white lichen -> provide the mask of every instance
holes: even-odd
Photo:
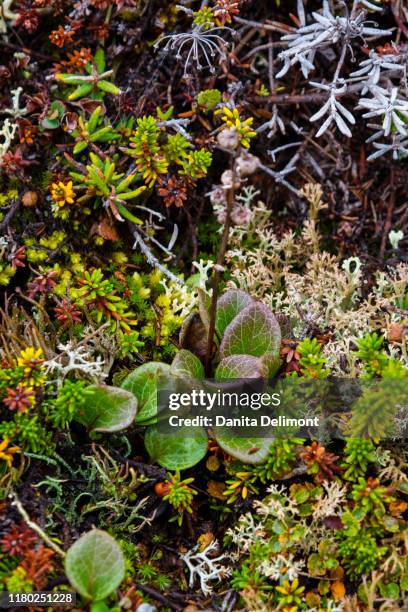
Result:
[[[240,552],[248,552],[250,548],[255,542],[263,540],[265,533],[264,526],[262,521],[255,521],[254,517],[250,512],[244,515],[241,515],[235,527],[227,530],[226,534],[237,547]]]
[[[61,352],[57,356],[45,362],[46,372],[48,374],[54,371],[58,371],[59,378],[63,380],[67,374],[73,371],[79,372],[91,378],[99,381],[104,379],[108,376],[103,367],[105,362],[99,355],[95,359],[89,350],[83,346],[78,346],[74,347],[73,343],[70,341],[65,344],[59,344],[57,349]]]
[[[20,107],[20,100],[23,89],[22,87],[19,87],[11,91],[12,96],[11,100],[12,104],[10,106],[0,110],[0,114],[6,114],[10,116],[14,119],[21,117],[27,114],[28,111],[26,107]]]
[[[212,592],[212,587],[209,583],[215,581],[220,581],[225,577],[231,574],[231,569],[221,564],[221,561],[228,559],[228,555],[222,554],[216,557],[207,556],[218,548],[218,540],[214,540],[201,552],[198,545],[194,547],[186,553],[179,555],[187,566],[190,574],[189,579],[189,587],[192,588],[197,577],[203,594],[207,595]]]
[[[269,578],[276,581],[287,580],[292,581],[297,578],[304,568],[304,562],[300,560],[295,560],[292,554],[286,556],[279,554],[269,559],[263,560],[259,566],[260,573]]]
[[[15,135],[17,128],[17,124],[11,122],[9,118],[6,118],[0,130],[0,139],[3,139],[3,142],[0,142],[0,165],[3,160],[4,156],[8,151],[11,145]]]
[[[14,25],[18,17],[17,13],[13,12],[11,8],[12,4],[13,4],[14,0],[3,0],[0,9],[0,34],[7,34],[7,27],[6,20],[11,22],[11,25]]]
[[[335,481],[327,482],[329,481],[324,481],[322,485],[324,489],[325,493],[323,496],[318,499],[313,511],[313,520],[320,520],[330,516],[337,516],[341,510],[342,504],[346,499],[347,493],[347,487],[342,485]]]

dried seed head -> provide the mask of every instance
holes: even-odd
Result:
[[[240,186],[240,181],[238,176],[237,178],[236,174],[234,179],[233,175],[233,172],[230,170],[226,170],[221,176],[221,181],[223,188],[223,189],[227,190],[233,188],[238,189]]]
[[[249,224],[251,220],[252,216],[250,209],[243,207],[235,207],[231,214],[231,218],[234,224],[241,226],[245,226]]]
[[[232,151],[238,147],[239,143],[239,136],[236,129],[232,128],[233,129],[225,129],[220,132],[217,137],[218,144],[224,149]]]
[[[252,174],[256,171],[259,166],[260,162],[259,158],[249,153],[244,153],[238,157],[236,161],[236,167],[237,173],[240,177],[244,177],[248,176]]]
[[[225,205],[226,203],[226,195],[224,189],[220,186],[215,186],[209,194],[210,200],[212,205]]]

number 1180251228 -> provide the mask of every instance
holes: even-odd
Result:
[[[68,591],[59,591],[61,592],[52,591],[18,592],[0,591],[0,609],[9,609],[25,607],[44,607],[48,608],[52,607],[57,608],[63,607],[66,608],[73,608],[76,603],[76,593]]]

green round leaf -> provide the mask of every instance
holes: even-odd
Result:
[[[92,385],[87,388],[93,392],[87,399],[83,407],[76,417],[76,420],[87,427],[90,432],[114,432],[122,430],[131,425],[135,418],[137,410],[137,398],[131,393],[123,389],[116,387],[101,385]]]
[[[146,430],[144,441],[147,450],[152,460],[162,466],[170,470],[185,469],[189,468],[197,464],[206,455],[208,444],[208,439],[203,428],[187,428],[185,433],[192,437],[173,437],[162,433],[154,426]],[[181,436],[181,428],[177,428],[177,436]]]
[[[259,358],[249,355],[232,355],[222,360],[218,366],[215,373],[215,379],[220,381],[243,378],[262,378],[267,374],[267,370]]]
[[[181,349],[176,355],[171,365],[171,374],[178,377],[196,380],[202,380],[205,376],[204,367],[201,361],[191,352],[185,349]]]
[[[125,563],[123,553],[114,538],[102,530],[94,529],[86,533],[69,548],[65,560],[65,569],[68,579],[75,590],[86,599],[96,601],[102,600],[109,596],[121,583],[125,575]]]
[[[256,438],[234,437],[233,432],[226,427],[216,427],[214,430],[214,437],[221,448],[230,455],[238,459],[244,463],[251,464],[256,464],[261,462],[267,457],[273,438]]]
[[[266,375],[270,378],[274,377],[277,373],[282,365],[282,361],[279,354],[275,355],[269,353],[265,353],[260,359],[262,365],[263,371],[266,371]]]
[[[261,357],[267,353],[277,355],[280,347],[281,337],[280,327],[277,320],[269,308],[265,305],[261,303],[253,303],[243,309],[226,328],[220,348],[220,355],[222,359],[231,355],[252,355],[257,357]]]
[[[226,328],[243,309],[254,302],[253,298],[247,293],[241,290],[230,290],[225,293],[217,300],[216,323],[216,331],[220,339],[223,337]]]
[[[161,388],[172,388],[173,383],[170,377],[170,365],[158,362],[149,362],[137,368],[126,377],[121,386],[124,389],[134,394],[138,401],[139,410],[135,422],[140,425],[143,425],[157,417],[157,391]]]

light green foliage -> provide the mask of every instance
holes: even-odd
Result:
[[[219,381],[243,378],[261,378],[266,376],[268,372],[267,368],[260,358],[249,355],[238,355],[226,356],[217,367],[215,374],[215,379]]]
[[[145,342],[140,339],[140,332],[136,331],[133,331],[125,333],[121,330],[119,332],[120,349],[120,353],[122,358],[132,358],[139,353],[140,349],[144,348]]]
[[[99,601],[106,599],[121,583],[125,574],[125,564],[123,554],[117,542],[107,533],[96,528],[84,534],[71,546],[67,553],[65,561],[65,568],[67,576],[71,584],[86,600]]]
[[[374,532],[371,528],[362,528],[359,522],[349,513],[342,515],[342,520],[346,527],[345,529],[337,532],[336,535],[339,541],[338,549],[338,553],[348,575],[354,578],[358,578],[363,575],[368,575],[376,567],[378,562],[386,553],[387,547],[378,545]]]
[[[211,152],[204,149],[194,150],[188,139],[178,132],[173,135],[167,134],[164,127],[159,127],[159,121],[152,116],[145,116],[137,119],[137,127],[130,139],[130,148],[125,149],[125,153],[136,159],[136,167],[146,185],[150,188],[156,183],[159,178],[167,173],[170,166],[174,163],[174,170],[181,175],[184,175],[194,180],[205,177],[212,160]],[[172,113],[171,107],[165,116],[169,119]]]
[[[373,443],[370,439],[360,438],[351,438],[347,440],[345,450],[344,449],[345,462],[343,465],[346,469],[343,477],[349,480],[356,480],[357,478],[365,475],[369,464],[375,461],[375,447]]]
[[[188,156],[188,150],[191,146],[190,142],[181,134],[178,131],[176,134],[168,136],[167,142],[162,149],[165,151],[166,157],[169,162],[175,162],[180,164],[182,159]]]
[[[137,398],[139,409],[136,419],[136,423],[140,425],[148,424],[156,421],[158,416],[157,393],[160,388],[166,388],[171,389],[172,383],[170,376],[170,365],[156,362],[150,362],[140,366],[134,370],[126,377],[121,386],[127,391],[132,393]]]
[[[270,96],[270,92],[269,90],[264,83],[262,83],[259,89],[256,91],[257,95],[261,96],[262,97],[266,97]]]
[[[98,106],[90,116],[89,120],[86,121],[83,116],[79,116],[77,128],[73,130],[72,135],[77,141],[73,151],[74,155],[80,153],[90,146],[91,143],[106,143],[111,142],[121,137],[115,131],[111,125],[103,125],[101,120],[102,106]]]
[[[181,480],[180,473],[178,470],[173,475],[168,473],[168,479],[165,483],[165,487],[169,490],[163,497],[164,500],[168,501],[171,506],[177,511],[177,515],[171,518],[170,521],[177,521],[178,525],[181,526],[183,521],[184,512],[191,514],[193,510],[191,505],[194,497],[197,493],[196,491],[189,486],[194,482],[194,478],[190,478]]]
[[[375,332],[373,333],[367,333],[357,341],[358,346],[357,357],[364,363],[365,375],[366,378],[374,378],[379,376],[385,379],[401,379],[406,378],[408,370],[400,360],[390,358],[386,353],[384,349],[384,337]]]
[[[35,264],[46,262],[49,258],[50,252],[61,247],[62,243],[67,239],[67,235],[64,231],[56,230],[48,236],[44,236],[37,240],[31,237],[24,240],[24,243],[26,247],[26,257],[29,262]]]
[[[221,426],[214,427],[214,437],[221,448],[230,455],[247,464],[254,464],[259,463],[264,460],[268,453],[273,438],[264,437],[252,438],[234,435],[234,431],[232,428]]]
[[[16,414],[12,421],[2,421],[0,424],[0,438],[12,440],[28,451],[48,455],[54,452],[55,446],[52,440],[51,432],[46,429],[39,419],[38,415],[24,414]]]
[[[27,572],[22,566],[18,566],[12,570],[5,580],[4,583],[8,591],[13,593],[18,592],[31,592],[33,589],[33,581],[27,577]]]
[[[212,162],[212,154],[210,151],[203,149],[192,151],[186,156],[182,163],[182,169],[180,173],[192,178],[194,180],[205,177]]]
[[[194,354],[187,350],[181,349],[176,355],[171,365],[170,371],[171,375],[181,378],[185,378],[199,381],[203,379],[205,375],[203,363]]]
[[[86,382],[81,380],[73,381],[65,379],[62,387],[58,390],[58,394],[54,401],[50,402],[47,407],[49,411],[49,420],[54,426],[64,428],[68,426],[71,421],[75,419],[75,416],[82,411],[87,400],[92,397],[93,392]]]
[[[300,438],[278,439],[274,440],[270,446],[267,458],[260,464],[253,468],[253,472],[260,480],[264,484],[291,471],[296,463],[298,448],[302,446],[304,441]]]
[[[131,186],[137,178],[137,174],[124,174],[116,171],[115,163],[111,161],[107,157],[104,161],[94,153],[90,153],[90,164],[87,165],[87,174],[82,175],[77,172],[70,172],[71,176],[79,187],[85,186],[86,190],[85,194],[78,198],[78,203],[84,202],[95,196],[100,199],[101,203],[107,204],[112,208],[114,215],[121,221],[123,217],[137,224],[141,224],[143,222],[133,215],[125,206],[125,202],[136,199],[145,191],[146,187],[142,186],[133,189]]]
[[[328,371],[325,367],[326,361],[322,354],[322,347],[315,338],[312,339],[306,338],[297,345],[297,351],[300,356],[299,362],[302,367],[302,375],[307,378],[326,378]]]
[[[70,295],[81,308],[87,307],[91,309],[91,312],[97,323],[101,323],[104,319],[110,321],[112,330],[115,330],[118,324],[126,331],[130,330],[130,326],[136,325],[137,321],[133,312],[128,310],[128,302],[116,294],[113,283],[109,280],[105,278],[101,269],[94,269],[90,271],[86,270],[77,280],[79,287],[70,289]]]
[[[200,92],[197,96],[197,101],[200,107],[202,107],[206,113],[207,112],[213,110],[221,101],[221,92],[217,89],[208,89]]]
[[[394,498],[385,487],[381,485],[378,479],[371,478],[365,479],[359,476],[357,483],[354,484],[352,490],[352,497],[356,503],[356,510],[360,519],[362,519],[369,515],[371,519],[375,519],[376,521],[380,521],[386,513],[386,504],[393,502]]]
[[[10,262],[8,257],[9,253],[8,244],[6,238],[0,238],[0,286],[7,286],[10,282],[16,271]]]
[[[238,314],[225,329],[222,341],[220,347],[220,354],[222,359],[231,355],[252,355],[260,358],[266,354],[276,355],[279,350],[281,337],[279,325],[276,319],[272,313],[265,305],[258,303],[254,303],[249,305]]]
[[[222,360],[215,373],[216,377],[224,378],[231,374],[240,377],[248,374],[250,367],[254,367],[251,376],[255,373],[265,376],[278,369],[279,365],[280,327],[272,312],[265,306],[255,302],[244,292],[230,291],[219,299],[220,311],[217,320],[218,330],[224,331],[220,349]],[[193,353],[184,349],[176,355],[171,366],[153,362],[142,365],[129,374],[121,386],[134,393],[138,399],[139,405],[138,424],[150,425],[156,422],[158,416],[157,391],[160,387],[171,391],[177,377],[185,382],[198,381],[204,377],[203,365]],[[152,458],[168,469],[181,469],[192,466],[204,457],[206,449],[206,433],[198,428],[197,435],[184,438],[171,440],[169,436],[160,433],[153,427],[146,432],[145,443]],[[221,448],[232,456],[248,464],[259,463],[266,458],[272,439],[264,437],[253,437],[249,439],[235,435],[232,429],[222,426],[214,428],[214,435]],[[206,312],[201,312],[201,316],[206,316]],[[232,357],[235,363],[230,364]],[[189,444],[192,452],[188,452]]]
[[[383,350],[384,338],[375,332],[365,334],[358,342],[358,350],[356,354],[358,358],[362,360],[364,364],[367,377],[373,377],[380,374],[382,369],[387,363],[388,359]]]
[[[351,437],[357,437],[381,439],[385,439],[396,434],[396,421],[395,419],[399,405],[403,402],[407,395],[407,381],[406,377],[397,377],[390,379],[385,377],[379,380],[362,383],[362,393],[360,397],[355,400],[352,406],[352,415],[345,429],[347,435]]]
[[[239,313],[246,307],[255,302],[249,294],[241,290],[229,290],[220,297],[217,302],[216,322],[215,325],[219,339],[222,339],[225,331],[228,326]]]
[[[200,26],[204,29],[208,29],[214,26],[214,15],[210,7],[206,6],[198,11],[194,12],[193,16],[194,18],[193,20],[196,25]]]
[[[117,96],[120,92],[120,89],[107,79],[113,74],[113,70],[106,70],[105,53],[101,47],[96,52],[92,61],[88,62],[85,68],[87,74],[75,74],[57,73],[55,78],[62,83],[75,86],[74,90],[68,97],[69,100],[75,100],[86,97],[90,97],[95,100],[102,100],[106,92]]]
[[[137,119],[137,127],[133,135],[130,139],[130,144],[131,148],[126,150],[126,153],[136,158],[136,167],[148,187],[152,187],[156,181],[159,175],[167,173],[168,164],[164,155],[160,149],[159,140],[160,130],[157,124],[157,120],[151,116],[146,116]]]
[[[268,582],[267,578],[259,573],[250,561],[245,561],[239,569],[234,570],[231,581],[231,586],[238,591],[253,590],[259,593],[267,592],[271,590],[271,587]]]

